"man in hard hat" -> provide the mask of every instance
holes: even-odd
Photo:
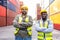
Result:
[[[38,33],[38,40],[53,40],[52,37],[53,25],[52,21],[48,19],[48,15],[46,10],[41,10],[40,15],[41,13],[41,19],[36,22],[35,27],[35,28]]]
[[[31,26],[32,28],[33,22],[32,17],[27,15],[28,9],[28,7],[27,6],[23,6],[21,7],[22,13],[22,14],[17,15],[14,20],[13,23],[14,27],[16,28],[15,35],[15,40],[31,40],[31,34],[32,36],[31,30]]]

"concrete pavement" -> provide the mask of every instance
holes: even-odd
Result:
[[[0,27],[0,40],[15,40],[15,37],[13,31],[14,33],[15,28],[12,26],[7,26],[5,27]],[[54,30],[53,33],[53,40],[60,40],[60,31],[56,30]],[[32,32],[33,32],[32,36],[32,40],[37,40],[37,33],[34,28],[34,26]]]

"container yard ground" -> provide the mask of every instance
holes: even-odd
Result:
[[[8,26],[6,27],[0,27],[0,40],[16,40],[14,38],[14,34],[13,33],[15,29],[13,26]],[[53,33],[53,40],[60,40],[60,31],[56,30],[54,30]],[[34,33],[32,37],[32,40],[37,40],[37,39],[36,36],[37,38],[37,33],[34,29],[34,26],[33,28],[33,33]]]

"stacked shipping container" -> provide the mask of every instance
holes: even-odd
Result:
[[[60,30],[60,0],[55,0],[50,6],[50,17],[52,21],[53,19],[54,27],[55,29]]]
[[[19,7],[20,9],[20,5],[18,0],[12,0],[14,1],[10,0],[0,0],[0,26],[4,26],[11,25],[14,18],[19,12],[20,11]]]

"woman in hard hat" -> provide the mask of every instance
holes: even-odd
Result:
[[[15,35],[15,37],[16,35],[15,40],[31,40],[31,34],[32,36],[31,29],[31,28],[33,24],[32,17],[27,15],[28,9],[28,7],[26,6],[22,6],[21,8],[22,14],[16,16],[13,22],[14,27],[16,28]]]
[[[52,37],[53,26],[53,22],[52,21],[48,19],[48,15],[46,10],[41,10],[40,15],[41,13],[41,19],[36,22],[35,27],[35,28],[38,33],[38,40],[53,40]]]

